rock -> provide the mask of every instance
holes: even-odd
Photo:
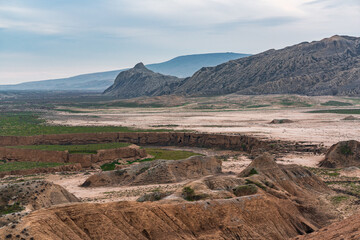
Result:
[[[348,116],[343,119],[342,120],[350,121],[359,120],[360,120],[360,118],[359,118],[352,116]]]
[[[121,72],[119,74],[116,78],[114,84],[104,91],[104,95],[110,95],[115,96],[119,98],[132,98],[142,96],[156,96],[170,94],[173,88],[180,83],[183,79],[172,76],[165,75],[158,73],[156,73],[146,68],[143,63],[138,63],[135,67],[129,70]]]
[[[319,164],[320,167],[333,168],[340,168],[356,166],[354,167],[360,167],[360,142],[353,140],[349,140],[351,141],[345,141],[339,142],[331,146],[327,153],[326,154],[324,160],[322,160]]]
[[[280,124],[289,123],[293,123],[293,121],[288,119],[274,119],[269,123],[272,124]]]

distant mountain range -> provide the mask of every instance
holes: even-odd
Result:
[[[103,91],[113,84],[116,77],[119,73],[129,69],[122,69],[113,71],[85,74],[67,78],[48,80],[28,82],[12,85],[0,85],[0,90],[70,90],[93,91]],[[227,53],[211,53],[207,54],[201,54],[181,56],[162,63],[159,63],[146,65],[149,69],[159,73],[181,77],[188,77],[193,75],[199,69],[206,66],[214,66],[231,60],[249,56],[249,54]]]
[[[247,57],[229,61],[214,67],[203,67],[191,77],[175,81],[167,82],[168,77],[158,76],[158,89],[154,89],[153,84],[150,92],[144,89],[135,96],[151,96],[167,94],[198,96],[208,96],[234,93],[250,95],[269,94],[291,94],[314,95],[327,95],[360,96],[360,38],[347,36],[336,36],[319,41],[305,42],[278,50],[269,50],[265,52]],[[124,97],[120,89],[123,85],[119,84],[120,78],[117,84],[105,93],[120,97]],[[129,79],[122,76],[121,81],[127,84],[127,89],[131,89],[131,83],[136,75],[128,75]],[[152,76],[152,82],[157,82],[150,70],[142,72]],[[141,78],[147,78],[142,74]]]

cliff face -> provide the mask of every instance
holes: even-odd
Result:
[[[360,38],[344,36],[333,36],[333,37],[309,43],[307,42],[277,50],[270,50],[259,54],[244,58],[235,60],[213,67],[203,68],[197,72],[190,78],[186,79],[175,91],[176,94],[193,95],[201,96],[210,95],[219,95],[232,93],[249,94],[295,94],[318,95],[360,95]]]
[[[119,98],[132,98],[142,96],[154,96],[171,94],[174,88],[182,79],[173,76],[163,75],[159,73],[156,73],[148,69],[141,63],[138,63],[134,68],[120,73],[116,78],[114,84],[104,91],[104,94],[109,95],[115,96]]]

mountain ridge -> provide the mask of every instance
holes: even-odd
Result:
[[[113,84],[115,78],[120,72],[128,70],[129,68],[124,69],[92,73],[77,75],[72,77],[55,79],[26,82],[12,85],[0,85],[0,90],[70,90],[103,91]],[[232,59],[249,56],[251,54],[246,54],[228,52],[224,53],[216,53],[196,54],[179,56],[164,62],[145,65],[150,69],[156,72],[168,75],[172,75],[180,77],[187,77],[191,75],[203,66],[214,66]]]
[[[342,36],[336,35],[319,41],[305,42],[277,50],[272,49],[246,58],[232,60],[214,67],[206,67],[199,70],[191,77],[186,79],[174,92],[174,94],[200,96],[229,94],[234,93],[250,95],[269,94],[291,94],[314,95],[360,95],[360,38],[348,36]]]

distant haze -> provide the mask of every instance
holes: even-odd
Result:
[[[213,52],[235,52],[255,54],[273,48],[280,48],[304,41],[318,40],[337,34],[341,35],[360,36],[360,0],[254,0],[250,1],[240,0],[88,0],[64,0],[60,1],[38,0],[0,0],[0,84],[12,84],[29,81],[69,77],[83,73],[100,72],[131,67],[140,62],[146,64],[165,61],[175,56]]]
[[[119,69],[121,70],[108,71],[104,72],[90,73],[74,76],[67,78],[26,82],[13,85],[0,85],[0,90],[60,90],[93,91],[98,91],[102,92],[113,84],[116,77],[119,73],[128,69]],[[237,59],[248,56],[250,54],[226,53],[211,53],[205,54],[180,56],[162,63],[149,64],[147,67],[155,72],[178,77],[188,77],[193,75],[197,71],[204,67],[216,66],[216,65],[224,63],[230,60]]]

